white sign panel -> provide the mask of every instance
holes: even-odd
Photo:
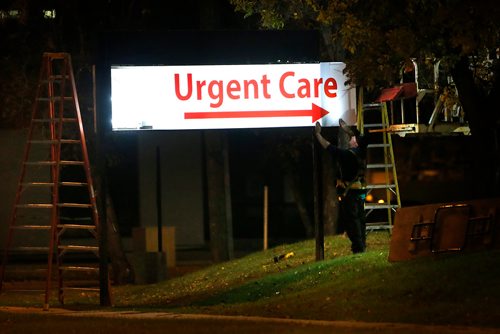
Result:
[[[112,130],[158,129],[163,130],[194,129],[252,128],[313,126],[316,121],[320,121],[324,126],[336,126],[340,117],[350,124],[354,124],[356,119],[356,100],[354,87],[345,85],[347,79],[343,73],[344,63],[316,63],[310,64],[227,65],[179,66],[113,66],[111,70],[112,114]]]

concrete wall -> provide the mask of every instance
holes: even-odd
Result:
[[[162,201],[162,226],[175,226],[176,240],[176,246],[199,246],[204,244],[203,170],[202,159],[202,140],[200,131],[153,131],[140,133],[138,142],[139,176],[139,218],[141,227],[157,226],[156,183],[156,148],[160,149]]]
[[[21,163],[27,136],[27,130],[1,130],[0,133],[0,247],[2,250],[6,240],[6,232],[7,232],[14,202],[21,169]]]

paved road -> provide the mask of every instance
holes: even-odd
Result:
[[[395,333],[414,334],[430,333],[441,334],[500,334],[500,329],[465,327],[417,325],[393,323],[375,323],[340,321],[326,321],[285,319],[258,317],[205,315],[193,314],[179,314],[164,312],[147,312],[107,310],[76,311],[59,308],[52,308],[46,312],[40,308],[0,307],[0,327],[2,334],[36,332],[29,330],[35,327],[37,333],[58,333],[57,328],[68,328],[67,333],[102,333],[111,334],[118,333],[122,334],[131,333],[179,333],[186,334],[195,333],[199,334],[208,333],[235,333],[239,334],[256,333],[329,333],[337,334],[352,333],[378,333],[391,334]],[[57,325],[56,329],[50,328]]]

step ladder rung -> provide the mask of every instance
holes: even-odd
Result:
[[[57,144],[60,142],[62,144],[78,144],[82,141],[75,139],[66,139],[56,140],[47,139],[43,140],[30,140],[29,142],[32,144],[43,144],[52,145]]]
[[[50,230],[52,226],[48,225],[15,225],[10,227],[13,229],[26,230]]]
[[[392,230],[392,226],[387,222],[385,223],[368,223],[366,226],[367,231],[380,230]]]
[[[49,209],[53,208],[53,205],[48,203],[26,203],[24,204],[19,204],[15,206],[18,208],[37,209]]]
[[[68,160],[61,160],[60,163],[62,165],[84,165],[84,161]]]
[[[50,209],[54,206],[53,205],[49,203],[27,203],[23,204],[19,204],[15,206],[18,208],[30,208],[37,209],[35,208],[46,209]],[[57,205],[58,207],[75,208],[91,208],[93,204],[81,203],[58,203]]]
[[[20,184],[24,187],[50,187],[54,186],[54,182],[24,182]],[[89,184],[85,182],[73,182],[63,181],[65,182],[61,182],[58,184],[62,186],[77,187],[82,186],[86,186]]]
[[[394,188],[397,186],[394,184],[369,184],[365,187],[368,189],[387,189]]]
[[[365,103],[367,104],[363,104],[363,110],[381,110],[381,103]]]
[[[368,124],[364,124],[364,127],[367,128],[382,128],[387,127],[387,125],[382,123],[372,123]]]
[[[39,97],[38,96],[37,101],[46,102],[53,102],[68,101],[72,101],[73,99],[73,97],[69,96],[63,96],[65,97],[59,96],[56,96],[52,97]]]
[[[67,291],[78,291],[95,292],[100,292],[100,289],[98,288],[80,287],[70,287],[64,286],[66,287],[62,287],[62,290]]]
[[[13,268],[15,269],[9,270],[7,271],[8,275],[14,277],[27,274],[34,275],[32,274],[39,275],[48,273],[48,268],[33,268],[30,266],[20,266],[18,267]]]
[[[2,289],[2,293],[38,293],[36,294],[45,292],[45,290],[43,289]]]
[[[369,144],[367,145],[367,149],[374,148],[385,148],[390,147],[390,144],[386,143],[385,144],[383,143],[378,143],[376,144]]]
[[[370,222],[365,225],[373,227],[376,226],[390,226],[390,223],[387,221],[378,221],[376,222]]]
[[[63,121],[61,122],[76,122],[78,121],[77,118],[68,118],[67,117],[60,119],[61,118],[35,118],[31,121],[37,123],[45,123],[58,122],[61,120]]]
[[[44,165],[51,166],[56,164],[58,162],[54,161],[50,161],[49,160],[45,161],[27,161],[23,163],[26,165]],[[61,165],[84,165],[84,161],[70,160],[60,160],[59,163]]]
[[[55,144],[59,142],[56,140],[52,140],[48,139],[46,140],[30,140],[29,143],[34,144]]]
[[[85,221],[87,222],[92,221],[92,217],[84,217],[86,216],[80,217],[76,217],[60,216],[59,218],[61,222],[64,221],[69,221],[76,222],[76,221],[80,222]],[[90,225],[88,224],[81,224],[79,223],[75,225]],[[61,223],[63,225],[70,224],[72,223]]]
[[[60,182],[60,185],[63,186],[77,187],[78,186],[86,186],[89,184],[85,182],[71,182],[63,181],[65,182]]]
[[[60,207],[71,208],[91,208],[92,206],[92,204],[80,203],[60,203],[56,206]]]
[[[61,144],[78,144],[82,142],[78,139],[74,139],[65,138],[61,139],[60,140]]]
[[[392,164],[378,163],[379,164],[376,163],[372,164],[367,164],[366,168],[368,169],[372,169],[387,168],[392,168],[393,166]]]
[[[83,266],[60,266],[59,269],[63,271],[80,272],[99,272],[99,267]]]
[[[61,139],[61,143],[64,144],[79,144],[82,142],[78,139]]]
[[[19,246],[15,247],[12,247],[11,249],[12,251],[23,252],[49,252],[49,247],[37,246]]]
[[[67,53],[63,52],[53,52],[49,53],[44,53],[43,57],[50,61],[59,60],[65,60],[69,59],[69,55]]]
[[[63,229],[63,228],[68,229],[72,229],[89,230],[95,230],[97,226],[93,225],[89,225],[75,224],[58,224],[57,227]]]
[[[54,183],[52,182],[25,182],[20,184],[24,187],[50,187],[54,186]]]
[[[60,245],[57,247],[61,250],[65,251],[82,252],[97,252],[99,249],[100,248],[96,246],[76,245]]]
[[[55,161],[25,161],[24,163],[25,165],[36,166],[50,166],[55,165]]]
[[[391,204],[381,203],[383,204],[375,203],[373,204],[369,203],[365,203],[365,210],[382,209],[395,209],[399,207],[397,204]]]
[[[44,165],[51,166],[56,164],[56,161],[27,161],[23,163],[26,165]],[[84,165],[84,161],[68,160],[62,160],[58,162],[61,165]]]
[[[62,75],[58,74],[60,75],[53,75],[49,76],[49,80],[59,80],[68,79],[70,78],[69,75]]]

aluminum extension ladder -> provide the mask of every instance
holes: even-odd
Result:
[[[388,130],[390,125],[386,103],[380,103],[366,104],[360,103],[361,107],[361,111],[358,115],[358,126],[361,132],[369,137],[369,142],[367,148],[367,164],[366,169],[367,191],[367,200],[365,203],[365,214],[367,218],[366,230],[368,232],[376,230],[385,230],[392,231],[393,221],[393,214],[401,205],[399,189],[394,155],[391,134]]]
[[[51,296],[51,285],[57,281],[59,303],[64,303],[65,294],[72,290],[82,293],[100,293],[99,256],[99,220],[86,143],[70,55],[66,53],[44,53],[28,137],[24,154],[18,186],[7,235],[0,274],[0,292],[20,292],[14,281],[24,280],[31,283],[20,291],[28,292],[32,291],[44,294],[43,309],[48,309]],[[14,262],[23,264],[22,260],[34,265],[39,269],[19,270]],[[11,268],[14,267],[12,279],[8,284],[7,277],[11,275]]]

